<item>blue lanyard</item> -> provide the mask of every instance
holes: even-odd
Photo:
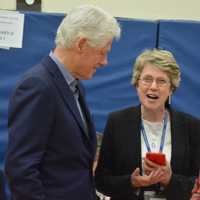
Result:
[[[162,152],[164,147],[165,138],[166,134],[166,130],[168,119],[168,114],[166,110],[165,112],[164,119],[164,123],[162,133],[160,147],[159,152]],[[146,131],[145,131],[143,122],[141,119],[141,130],[144,140],[145,143],[147,148],[148,152],[151,152],[151,149],[147,138]]]

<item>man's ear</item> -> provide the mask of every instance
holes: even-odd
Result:
[[[85,48],[87,45],[87,39],[83,37],[78,39],[77,40],[75,44],[77,51],[82,52]]]

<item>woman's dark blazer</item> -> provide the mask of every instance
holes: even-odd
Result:
[[[132,107],[119,111],[110,114],[106,126],[100,152],[100,155],[95,177],[97,189],[101,192],[112,197],[112,200],[131,200],[142,199],[142,190],[140,190],[140,195],[137,195],[137,190],[132,187],[130,180],[131,173],[139,166],[141,170],[141,138],[140,134],[141,114],[140,106]],[[191,115],[175,111],[169,108],[170,113],[171,127],[172,148],[171,165],[173,173],[170,183],[164,191],[165,196],[169,200],[180,200],[189,199],[194,182],[194,178],[198,173],[200,165],[200,121]]]

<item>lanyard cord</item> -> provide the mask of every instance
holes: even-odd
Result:
[[[165,139],[166,134],[166,130],[168,119],[168,114],[166,110],[165,112],[164,119],[164,123],[162,133],[160,146],[159,151],[161,153],[163,151]],[[141,132],[143,136],[144,140],[145,143],[147,148],[148,152],[151,152],[151,149],[147,138],[146,131],[145,131],[143,122],[141,119]]]

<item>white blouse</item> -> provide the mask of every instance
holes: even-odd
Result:
[[[159,152],[163,127],[164,122],[152,122],[142,119],[146,135],[150,146],[151,152]],[[163,152],[166,156],[166,159],[169,163],[171,160],[171,148],[172,150],[171,143],[171,129],[170,118],[168,118],[166,130],[166,136],[165,136]],[[142,133],[141,134],[141,149],[142,161],[145,156],[147,151],[147,149]]]

